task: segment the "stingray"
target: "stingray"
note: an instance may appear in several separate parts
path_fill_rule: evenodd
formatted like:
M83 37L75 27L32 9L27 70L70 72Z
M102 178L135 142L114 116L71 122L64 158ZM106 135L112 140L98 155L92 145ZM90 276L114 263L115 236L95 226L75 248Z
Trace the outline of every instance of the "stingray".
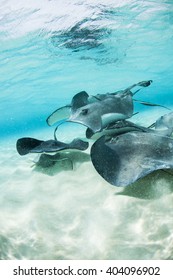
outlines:
M87 116L86 117L89 108L94 110L98 110L98 103L100 101L105 101L106 99L115 97L113 103L114 101L115 104L116 98L118 103L115 106L113 113L117 113L118 114L120 113L124 116L119 116L119 118L123 117L124 118L128 117L129 112L130 111L132 111L132 97L138 90L134 93L131 92L131 89L137 86L142 87L147 87L152 83L152 80L147 81L143 81L136 84L134 84L124 90L117 91L112 93L92 95L90 97L89 95L86 91L82 91L76 94L72 99L71 103L65 106L61 107L56 110L48 117L46 121L49 126L51 126L57 122L64 120L70 119L70 121L77 122L81 123L87 126L89 122L85 120ZM128 108L127 107L127 98L129 101L129 111L127 111L126 112L124 107ZM121 107L117 112L116 111L119 105L123 108L123 111ZM85 115L85 119L81 118L81 115ZM97 105L96 106L92 106L93 103L97 103ZM112 113L112 109L111 112L107 109L108 113L110 113ZM109 116L106 117L110 117L110 114ZM138 102L140 102L139 99Z
M73 113L69 119L70 122L75 122L84 125L89 128L95 133L102 130L105 126L106 127L109 123L124 119L130 118L133 114L133 104L132 95L129 92L125 93L121 93L114 95L108 95L104 98L93 103L89 104L88 104L77 109L74 114Z
M129 185L133 183L139 179L144 177L152 172L156 170L163 169L169 169L173 168L173 138L163 136L155 133L150 133L140 132L134 131L136 132L130 132L113 137L103 136L96 141L91 148L91 159L94 166L97 171L106 181L115 186L120 187L124 187Z
M63 170L75 170L82 163L90 161L90 156L89 154L82 151L76 150L70 150L70 152L67 150L63 150L65 151L54 153L56 154L50 154L42 153L38 159L34 161L35 170L42 172L43 172L49 175L53 175Z
M57 152L57 153L52 155L52 154L41 153L41 154L38 160L37 161L33 161L35 162L34 166L36 171L40 171L47 174L48 175L53 175L59 171L66 170L73 170L73 162L71 158L66 156L66 154L61 153Z
M169 136L173 133L173 111L171 111L171 112L162 116L158 119L157 118L156 122L151 125L150 128L153 128L154 126L155 130L157 130L161 134Z
M152 132L155 130L141 126L129 121L125 120L120 120L113 123L109 124L105 129L100 132L98 132L94 133L90 128L87 128L86 133L86 138L95 140L99 138L104 135L110 136L112 135L114 136L126 133L132 131Z
M105 135L112 135L114 136L132 131L138 131L145 132L156 133L160 134L164 136L170 136L173 132L173 111L169 113L162 116L156 120L153 124L148 127L141 126L134 123L126 120L122 120L111 123L106 126L101 132L97 132L95 133L89 128L87 128L86 133L86 138L90 139L91 137L93 140Z
M55 140L49 140L45 141L36 139L34 138L25 137L17 140L16 147L17 150L20 155L25 155L29 153L43 153L45 152L50 153L64 150L69 149L85 150L88 148L89 144L89 143L77 138L75 139L70 143L66 143Z

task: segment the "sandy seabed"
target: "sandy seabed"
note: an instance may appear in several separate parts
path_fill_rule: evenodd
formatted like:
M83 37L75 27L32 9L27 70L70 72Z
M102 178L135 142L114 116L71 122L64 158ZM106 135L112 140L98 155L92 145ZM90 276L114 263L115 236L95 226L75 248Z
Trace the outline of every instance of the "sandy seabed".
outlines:
M36 155L32 154L22 157L17 154L15 147L15 139L1 143L0 176L0 259L173 259L173 175L160 171L155 172L127 188L117 188L109 184L98 175L90 161L89 153L73 152L72 157L75 168L71 171L67 163L57 164L51 168L41 168L34 165Z

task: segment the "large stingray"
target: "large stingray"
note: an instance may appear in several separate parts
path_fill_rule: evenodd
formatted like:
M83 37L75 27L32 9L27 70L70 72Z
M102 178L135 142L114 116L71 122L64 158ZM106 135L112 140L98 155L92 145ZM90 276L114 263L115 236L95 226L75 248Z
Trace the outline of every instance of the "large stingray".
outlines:
M94 166L98 173L109 183L118 187L128 186L140 178L144 177L148 174L156 170L163 169L168 169L173 168L173 138L167 137L154 133L148 133L136 131L137 132L129 132L118 136L112 137L103 136L96 141L93 145L91 149L91 159Z
M132 96L135 94L130 91L135 87L147 87L151 84L152 80L148 81L143 81L132 85L124 90L121 90L116 92L104 94L98 94L94 96L90 96L84 91L77 93L72 99L71 103L56 110L47 118L47 124L51 126L57 122L70 118L70 121L81 123L87 126L91 126L89 118L92 110L96 110L98 115L102 116L106 114L110 114L103 117L108 117L108 119L112 118L116 120L116 119L120 119L127 118L132 115L133 109L133 105ZM110 108L108 105L110 102L114 102ZM108 106L107 109L103 110L101 109L105 106ZM97 127L101 127L96 119L95 122L97 121ZM117 114L113 116L112 113ZM94 106L93 103L97 103ZM99 122L101 123L100 117ZM114 110L113 108L114 105Z
M46 152L48 153L55 152L63 150L70 149L85 150L88 148L89 144L89 143L77 138L75 139L70 143L66 143L55 140L48 140L46 141L40 140L33 138L28 137L24 137L17 140L16 147L17 150L20 155L25 155L29 153L42 153Z

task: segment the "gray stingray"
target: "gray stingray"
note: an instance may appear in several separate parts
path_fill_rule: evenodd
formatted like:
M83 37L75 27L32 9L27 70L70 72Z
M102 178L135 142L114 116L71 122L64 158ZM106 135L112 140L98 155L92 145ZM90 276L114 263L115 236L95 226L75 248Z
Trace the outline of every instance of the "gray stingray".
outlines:
M89 128L94 132L96 132L100 131L110 123L113 122L124 119L130 118L133 114L133 104L132 95L128 92L124 92L126 93L119 93L115 95L109 95L102 99L90 104L88 104L77 109L74 114L73 113L69 119L70 122L75 122L84 125Z
M60 153L58 152L54 154L50 154L42 153L39 158L39 159L35 161L35 165L42 168L48 168L53 166L62 161L64 161L64 163L67 163L68 161L68 165L72 171L73 167L73 165L77 165L81 163L87 162L90 160L90 156L89 154L82 151L77 150L69 151L65 150Z
M148 80L150 81L143 81L136 84L134 84L124 90L117 91L112 93L92 95L90 97L87 92L83 91L80 92L75 95L72 99L71 103L65 106L59 108L52 113L47 119L47 124L51 126L57 122L71 118L70 119L70 121L75 121L83 124L87 126L87 124L86 120L81 119L80 114L85 114L87 107L85 109L85 106L90 105L94 103L98 103L100 101L104 101L108 98L110 98L116 96L118 103L115 108L113 112L114 114L121 100L121 107L124 102L125 96L126 98L126 104L127 102L127 97L129 100L129 112L131 108L132 110L132 97L138 90L134 93L130 91L135 87L139 86L140 87L147 87L151 84L152 80ZM118 111L122 111L123 118L129 117L128 116L128 112L124 111L124 105L123 110ZM97 109L98 106L92 107L88 106L92 109ZM79 109L83 107L84 111L80 111ZM119 115L120 119L122 116ZM116 113L119 114L119 112ZM127 108L127 103L126 106Z
M173 111L169 113L164 115L157 119L155 123L148 127L141 126L129 121L125 120L123 120L117 121L108 125L105 129L100 132L98 132L94 133L90 128L87 128L86 132L86 136L89 140L91 137L94 141L95 140L104 135L111 136L111 135L115 136L132 131L139 131L144 132L155 133L159 134L163 136L170 136L173 132Z
M89 128L87 128L86 133L86 138L90 139L91 137L94 141L95 140L99 138L104 135L109 136L114 136L126 133L132 131L152 132L154 131L154 130L141 126L138 125L132 122L125 120L120 120L108 125L105 129L100 132L95 133Z
M38 161L35 162L35 165L43 168L48 168L54 166L56 163L57 162L60 160L60 153L57 153L52 155L44 153L42 153L39 158Z
M150 126L152 128L153 127L159 132L164 135L166 134L168 137L168 135L170 136L173 132L173 111L171 111L171 112L162 116L154 123Z
M114 137L109 137L103 136L96 141L91 148L91 159L94 166L98 173L109 183L118 187L122 187L127 186L133 183L139 179L144 177L152 172L156 170L163 169L169 169L173 168L173 140L172 138L153 133L137 132L130 132Z
M50 140L44 141L33 138L28 137L24 137L17 140L16 147L17 150L20 155L25 155L29 153L42 153L46 152L48 153L55 152L63 150L70 149L85 150L88 148L89 144L89 143L77 138L75 139L70 143L66 143L55 140Z

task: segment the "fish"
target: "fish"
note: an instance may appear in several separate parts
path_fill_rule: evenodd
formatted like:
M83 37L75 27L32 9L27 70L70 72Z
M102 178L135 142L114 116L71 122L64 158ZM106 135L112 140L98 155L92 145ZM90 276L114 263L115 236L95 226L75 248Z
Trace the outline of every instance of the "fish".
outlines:
M77 109L74 114L72 114L68 121L70 122L74 122L79 123L89 128L95 133L102 130L105 127L110 123L115 122L119 120L130 118L133 114L133 102L131 94L127 93L122 93L114 95L109 95L103 99L90 104L88 104L84 106Z
M16 143L16 147L17 151L21 156L30 153L46 153L44 152L50 153L64 150L69 149L85 150L88 148L89 144L89 143L78 138L76 138L70 143L66 143L55 140L45 140L47 141L40 140L33 138L27 137L23 137L25 138L19 138Z
M94 143L91 148L91 160L94 167L99 174L109 183L117 187L126 187L156 170L165 169L173 169L173 140L172 138L155 133L148 133L137 131L132 132L128 132L117 136L103 136L98 139Z
M103 94L89 95L86 91L82 91L73 96L71 103L57 109L47 117L46 121L49 126L51 126L60 121L62 122L62 120L67 121L72 121L76 120L75 117L78 113L80 113L79 109L82 108L85 110L84 112L85 114L86 110L85 106L90 105L99 101L104 101L105 103L106 99L108 99L114 96L116 100L116 97L119 103L120 101L120 97L122 97L121 104L123 107L124 97L130 96L132 100L132 96L140 90L138 90L134 93L130 90L137 86L144 87L145 87L149 86L152 82L152 80L147 80L149 81L143 81L132 85L124 90L114 91L116 92ZM122 116L119 115L118 119L125 116L123 112ZM115 112L118 106L118 104L117 104L114 113L118 113L119 112ZM129 106L131 106L132 101L130 101ZM110 119L112 116L109 115ZM99 106L94 106L94 108ZM115 118L113 119L116 119L116 115Z

